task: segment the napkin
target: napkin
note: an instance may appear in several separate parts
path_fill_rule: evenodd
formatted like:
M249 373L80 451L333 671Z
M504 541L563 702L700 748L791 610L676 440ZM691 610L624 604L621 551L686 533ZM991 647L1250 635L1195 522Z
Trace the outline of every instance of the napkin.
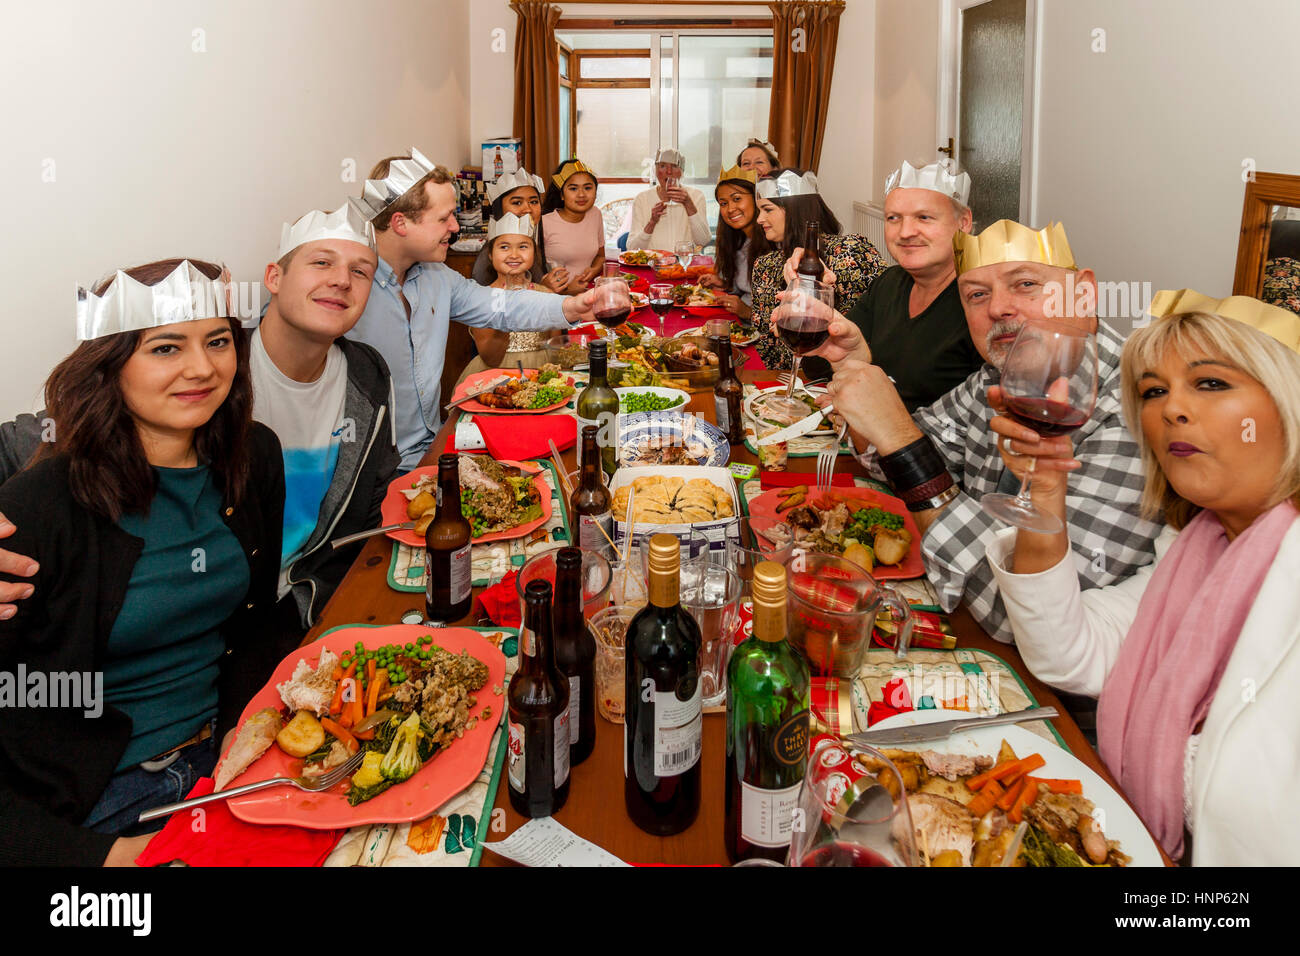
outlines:
M237 819L222 800L172 815L163 830L153 838L135 862L141 866L155 866L178 860L192 866L257 867L280 866L320 866L343 834L344 830L318 830L279 825L269 826L249 824ZM202 777L185 799L207 795L213 791L215 781L210 777Z
M575 416L562 412L557 414L531 415L481 415L474 418L488 451L494 459L521 461L532 458L550 456L548 440L554 440L558 449L565 450L576 443L577 424Z
M914 709L909 690L905 680L901 678L895 678L882 687L883 700L871 703L868 709L867 724L872 726L879 721L891 716L909 711Z
M494 625L501 627L519 627L522 622L519 599L516 588L517 571L511 570L499 582L483 590L478 597L484 612Z
M807 485L811 488L816 486L816 474L812 472L787 472L760 471L760 481L762 489ZM832 487L854 487L854 477L847 473L835 473L832 479Z

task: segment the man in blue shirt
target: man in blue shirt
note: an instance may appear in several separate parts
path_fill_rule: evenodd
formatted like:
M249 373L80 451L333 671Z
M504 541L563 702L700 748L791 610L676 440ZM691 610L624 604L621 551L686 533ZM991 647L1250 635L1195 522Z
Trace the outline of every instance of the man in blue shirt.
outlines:
M444 264L450 244L459 227L455 217L456 191L451 173L412 149L410 157L389 157L376 164L360 201L374 227L380 256L370 300L351 337L377 349L387 362L394 382L399 455L403 472L417 466L442 424L440 384L450 321L505 330L540 330L593 319L593 291L569 298L546 292L493 290L466 279Z

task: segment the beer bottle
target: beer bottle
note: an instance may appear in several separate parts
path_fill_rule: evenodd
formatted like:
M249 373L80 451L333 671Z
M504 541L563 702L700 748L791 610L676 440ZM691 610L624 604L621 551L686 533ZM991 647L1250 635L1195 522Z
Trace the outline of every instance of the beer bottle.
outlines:
M576 766L586 759L594 749L596 729L595 716L594 665L596 650L595 639L587 627L583 611L582 579L583 575L583 552L577 548L567 547L560 550L556 557L556 579L553 614L554 656L555 666L562 679L567 681L569 696L568 728L570 749L570 766Z
M743 443L745 437L742 418L743 386L734 373L732 361L732 345L729 334L709 338L712 351L719 357L719 377L714 389L715 413L717 427L726 435L728 443L734 445Z
M580 457L581 467L580 478L570 500L572 519L577 536L577 543L582 549L596 552L612 559L610 541L613 535L612 497L606 486L602 473L602 464L597 443L598 428L589 425L582 428Z
M822 281L824 266L819 256L820 238L820 227L818 222L814 221L806 224L802 258L796 270L799 276L808 277L818 282Z
M552 587L547 581L533 580L525 588L525 615L519 637L519 668L509 682L508 705L508 771L510 802L517 812L526 817L548 817L563 807L569 793L569 695L567 682L555 671L551 643L552 615Z
M472 603L471 578L471 526L462 514L458 465L459 457L455 454L444 454L439 457L435 517L426 530L426 616L430 622L445 625L459 621L469 613Z

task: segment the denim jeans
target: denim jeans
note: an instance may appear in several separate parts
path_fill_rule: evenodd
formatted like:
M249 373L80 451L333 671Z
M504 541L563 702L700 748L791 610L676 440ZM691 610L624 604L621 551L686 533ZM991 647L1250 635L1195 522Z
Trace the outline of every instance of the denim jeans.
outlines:
M161 830L168 818L162 818L143 824L137 822L140 813L158 806L182 800L193 788L200 777L212 775L218 758L217 741L214 736L183 749L169 766L157 771L149 771L137 766L114 775L95 806L81 825L97 832L122 836L134 836Z

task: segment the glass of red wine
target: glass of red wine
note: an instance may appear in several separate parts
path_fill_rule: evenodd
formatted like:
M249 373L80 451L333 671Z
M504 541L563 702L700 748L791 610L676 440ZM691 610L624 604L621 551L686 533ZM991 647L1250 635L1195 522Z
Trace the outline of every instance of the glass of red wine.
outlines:
M1023 325L1004 363L1000 381L1007 414L1014 420L1046 437L1065 435L1083 425L1091 416L1096 398L1098 370L1098 356L1095 335L1075 326L1048 320L1033 320ZM998 493L986 495L980 500L982 508L993 517L1027 531L1054 534L1064 529L1058 517L1035 508L1030 497L1031 478L1036 459L1030 456L1027 471L1017 495Z
M854 746L851 754L835 740L822 743L808 760L792 820L789 867L891 867L919 865L912 821L902 778L894 764L875 748Z
M631 312L631 302L627 281L618 276L602 276L595 280L594 318L609 330L611 336L616 334L614 330L626 322Z
M665 319L667 312L671 310L674 304L672 293L673 286L669 283L656 283L649 286L649 304L659 320L659 330L661 338L665 336Z
M806 276L798 276L788 289L780 315L776 323L780 339L794 354L788 390L784 396L775 396L767 400L769 410L783 409L793 416L809 411L808 406L794 397L801 358L804 354L817 348L828 339L830 322L834 312L834 286Z

